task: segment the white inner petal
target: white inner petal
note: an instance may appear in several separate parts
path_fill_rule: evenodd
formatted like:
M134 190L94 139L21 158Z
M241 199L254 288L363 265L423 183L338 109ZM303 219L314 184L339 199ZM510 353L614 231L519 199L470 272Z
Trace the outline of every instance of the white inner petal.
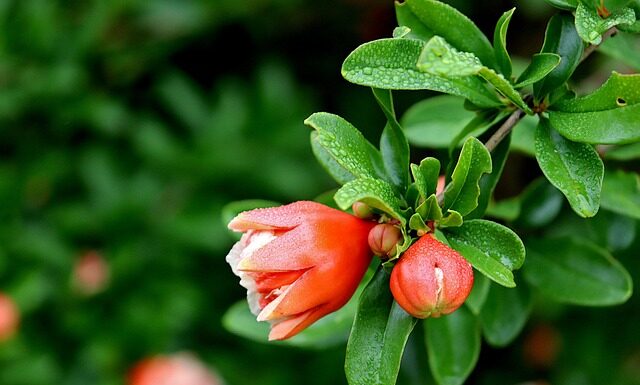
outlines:
M436 294L436 306L440 305L441 298L444 284L443 279L443 271L439 267L435 267L435 274L437 287Z
M271 242L277 237L273 231L255 231L251 230L243 235L240 241L236 242L226 257L226 261L231 267L234 274L240 278L240 285L247 289L247 299L251 310L254 315L258 315L261 311L259 304L260 295L257 291L257 286L255 280L249 275L237 268L241 260L250 256L256 251Z

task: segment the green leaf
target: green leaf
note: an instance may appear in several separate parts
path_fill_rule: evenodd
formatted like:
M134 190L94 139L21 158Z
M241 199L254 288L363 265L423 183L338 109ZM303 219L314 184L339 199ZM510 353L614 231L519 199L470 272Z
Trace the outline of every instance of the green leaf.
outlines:
M320 144L317 132L313 131L311 134L311 145L312 151L317 160L324 169L340 184L344 184L356 178L354 175L338 163L334 157Z
M463 224L463 219L462 215L458 212L450 209L447 211L448 215L438 220L438 228L458 227Z
M621 24L633 24L636 20L634 11L629 8L624 8L616 10L606 19L602 19L598 14L595 8L590 7L582 1L579 1L577 7L575 15L575 23L577 32L583 40L591 44L597 45L602 42L602 34L612 27Z
M402 38L409 37L410 33L411 33L411 29L405 26L401 26L394 28L394 29L392 34L393 38Z
M483 334L490 345L498 347L503 347L511 343L524 328L532 307L532 298L527 285L520 285L515 288L506 288L496 285L491 285L488 295L480 314L480 318L482 325Z
M426 89L461 96L467 98L479 106L486 107L492 107L502 105L494 93L490 91L478 77L469 77L454 79L449 79L418 71L416 64L425 44L423 41L411 39L381 39L363 44L354 50L345 60L342 66L342 74L345 79L355 84L384 89L413 90Z
M531 62L518 78L514 87L517 89L528 86L541 80L557 67L560 63L561 59L559 55L552 53L540 53L532 56Z
M480 60L473 53L460 51L451 46L446 40L439 36L433 36L424 47L417 61L417 68L421 71L429 73L434 75L454 78L475 75L484 67Z
M593 147L587 144L573 142L566 139L550 127L547 119L541 118L536 133L536 158L540 167L548 180L565 195L573 210L582 217L592 217L597 213L600 203L600 195L604 173L604 165L598 154Z
M589 143L618 144L630 143L640 140L640 74L626 75L613 72L609 79L599 88L590 94L582 97L571 99L562 99L553 106L553 111L549 111L549 118L552 126L558 130L562 135L574 141Z
M398 25L410 28L410 33L406 37L417 39L425 41L429 40L434 34L431 30L424 25L411 10L409 6L406 2L401 3L399 2L395 2L396 20L397 18Z
M528 259L524 271L525 279L543 295L558 302L589 306L603 306L619 304L624 302L630 297L632 290L632 284L630 276L623 266L604 250L584 241L572 238L560 238L528 241L527 246Z
M609 172L605 175L602 188L601 205L602 207L622 215L640 219L640 177L637 173L620 171Z
M640 141L632 144L620 146L608 149L606 151L604 154L605 158L608 159L620 161L627 161L636 159L640 159Z
M630 106L640 104L640 74L631 74L627 75L618 73L614 71L604 84L596 90L589 94L578 98L563 99L555 103L552 108L553 111L557 111L575 113L604 111L609 110L620 110Z
M462 307L451 314L437 318L429 318L424 321L426 343L430 368L436 381L440 385L462 385L475 366L479 356L481 343L479 321L466 307Z
M373 88L373 92L374 96L386 117L388 122L383 131L380 142L380 149L387 174L390 176L391 181L399 190L405 191L409 183L408 166L409 168L409 144L400 125L396 119L391 91Z
M570 77L579 63L584 50L584 44L577 33L574 24L573 16L567 13L558 13L551 18L547 26L543 47L541 53L557 53L561 58L560 64L544 78L534 84L534 95L537 100L541 100L548 94L565 83Z
M636 226L634 218L618 214L602 208L595 217L587 220L574 216L564 216L550 225L545 230L545 234L553 234L553 236L573 236L577 238L589 239L593 243L612 252L627 249L634 241L636 234Z
M401 120L401 124L411 144L421 147L440 148L447 148L456 136L462 131L464 126L474 118L475 114L464 108L464 101L459 97L447 95L442 95L426 99L415 104L406 111ZM479 122L469 134L477 137L485 126Z
M634 35L618 32L616 35L603 42L598 48L598 52L602 53L615 59L631 67L637 71L640 71L640 40Z
M389 289L389 280L390 274L380 267L375 275L367 285L361 297L346 350L345 372L350 385L391 385L395 384L404 348L409 335L415 325L416 320L399 307L393 298Z
M578 0L545 0L546 2L555 7L561 9L571 11L575 10L578 4Z
M510 229L497 223L480 219L466 220L461 227L448 229L446 236L452 247L459 252L478 270L494 281L506 287L515 287L511 271L521 267L525 258L525 249L519 237Z
M505 111L500 112L496 112L496 110L487 110L483 111L479 111L473 119L466 124L463 128L451 141L448 150L448 154L451 159L455 150L461 141L471 136L478 137L490 128L502 121L505 116Z
M477 271L474 271L474 282L472 290L466 300L465 303L474 315L479 315L488 295L491 281L482 274Z
M384 167L381 156L378 150L372 146L356 128L344 119L336 115L321 112L313 114L303 122L317 131L317 136L314 140L325 150L324 156L329 155L336 162L330 163L324 157L325 162L320 161L325 167L329 164L338 165L344 170L356 177L363 178L386 178ZM341 179L345 178L346 174L332 166L333 168L326 167L332 171L331 175L339 175Z
M431 0L406 0L405 2L418 20L429 30L435 35L441 36L445 39L457 49L466 52L471 52L481 60L483 64L491 68L495 68L495 59L492 47L488 39L472 21L463 14L449 5L439 1Z
M434 36L425 45L417 63L417 67L421 71L435 75L452 79L457 79L472 76L479 75L493 85L496 89L520 108L529 114L533 114L520 95L505 78L494 71L483 65L477 57L471 53L458 51L440 36Z
M492 169L491 158L490 154L484 145L475 138L468 138L464 144L457 163L453 172L451 182L445 190L445 203L444 208L454 210L465 216L471 212L477 207L480 190L478 183L483 173L490 173Z
M518 218L520 214L521 206L521 202L518 196L506 199L495 202L495 201L490 202L486 214L487 216L508 221L513 221Z
M549 119L552 126L568 139L578 142L598 144L622 144L634 142L640 140L640 103L635 105L614 109L592 112L577 113L553 111L549 111Z
M414 213L411 217L409 221L409 226L411 230L421 231L426 232L430 231L429 230L428 226L427 226L419 213Z
M334 198L339 207L343 210L349 209L353 203L359 201L384 212L394 218L399 220L404 226L406 219L402 214L401 206L405 204L396 194L393 188L389 183L379 179L361 178L347 183L336 192Z
M222 318L222 324L227 331L250 340L262 343L277 344L316 349L322 349L344 344L347 340L357 307L357 301L355 297L339 310L322 318L294 337L284 341L272 342L267 341L270 327L268 322L258 322L255 315L251 313L246 300L239 301L230 307Z
M520 212L517 220L516 225L520 227L541 227L546 225L555 219L561 210L564 199L560 191L550 184L546 179L541 177L537 179L528 186L521 196Z
M486 210L493 195L494 190L502 174L506 161L508 157L511 140L511 135L509 135L501 141L491 154L492 164L492 169L491 173L482 175L479 182L480 194L478 198L478 206L471 212L467 215L467 219L473 219L483 217Z
M493 41L493 46L497 62L498 68L503 75L508 79L511 77L512 69L512 63L506 45L506 39L507 31L510 21L515 10L513 7L512 9L504 13L497 22L494 32Z
M440 220L442 217L442 211L438 203L436 195L433 194L427 198L426 201L421 204L416 208L416 212L425 220L429 221L430 220Z
M411 171L416 184L416 186L422 199L425 199L436 191L440 170L440 163L438 159L430 157L427 157L420 162L420 165L411 164Z

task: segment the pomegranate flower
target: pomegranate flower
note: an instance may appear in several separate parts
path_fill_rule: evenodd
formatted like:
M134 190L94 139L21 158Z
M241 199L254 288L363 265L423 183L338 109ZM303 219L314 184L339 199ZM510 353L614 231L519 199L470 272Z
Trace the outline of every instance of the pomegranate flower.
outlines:
M20 316L18 308L12 299L7 295L0 293L0 343L10 339L14 335L18 328L20 321Z
M393 269L390 280L390 287L393 295L398 304L407 312L417 318L438 317L452 312L462 305L468 296L473 286L473 271L468 261L454 250L439 241L430 233L419 238L403 255Z
M144 360L138 363L131 371L128 383L130 385L221 385L222 382L215 373L194 356L188 353L180 353L168 356L155 356Z
M366 271L371 259L371 252L368 246L367 235L376 222L363 220L351 215L314 202L302 201L279 207L253 210L241 213L227 225L232 230L244 233L240 241L233 246L226 259L235 274L241 278L240 284L246 288L250 308L259 321L268 321L272 324L268 340L282 340L293 336L323 316L340 308L350 299Z

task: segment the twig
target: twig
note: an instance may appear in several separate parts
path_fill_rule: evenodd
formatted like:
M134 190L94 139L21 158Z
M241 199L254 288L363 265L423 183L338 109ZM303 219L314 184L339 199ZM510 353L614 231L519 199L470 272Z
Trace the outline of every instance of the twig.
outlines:
M504 139L526 114L520 109L515 110L490 138L486 141L485 146L491 153L500 143ZM599 46L592 44L586 47L580 60L581 63L594 52ZM617 33L617 29L613 26L602 35L602 40L600 44ZM444 202L444 190L437 195L437 200L440 207ZM527 103L532 100L532 95L528 95L524 98Z

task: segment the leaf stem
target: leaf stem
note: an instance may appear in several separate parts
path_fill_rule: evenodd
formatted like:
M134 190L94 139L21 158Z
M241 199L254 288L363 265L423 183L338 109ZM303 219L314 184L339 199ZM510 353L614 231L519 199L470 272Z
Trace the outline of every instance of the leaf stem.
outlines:
M485 143L485 146L491 153L500 143L511 131L526 114L523 110L519 108L512 112L507 119ZM580 60L581 63L592 54L600 45L591 44L586 47ZM603 34L601 44L609 38L613 36L617 33L617 29L612 27ZM436 196L439 205L442 206L444 202L444 191L446 188ZM531 101L532 95L528 95L524 98L527 103Z

